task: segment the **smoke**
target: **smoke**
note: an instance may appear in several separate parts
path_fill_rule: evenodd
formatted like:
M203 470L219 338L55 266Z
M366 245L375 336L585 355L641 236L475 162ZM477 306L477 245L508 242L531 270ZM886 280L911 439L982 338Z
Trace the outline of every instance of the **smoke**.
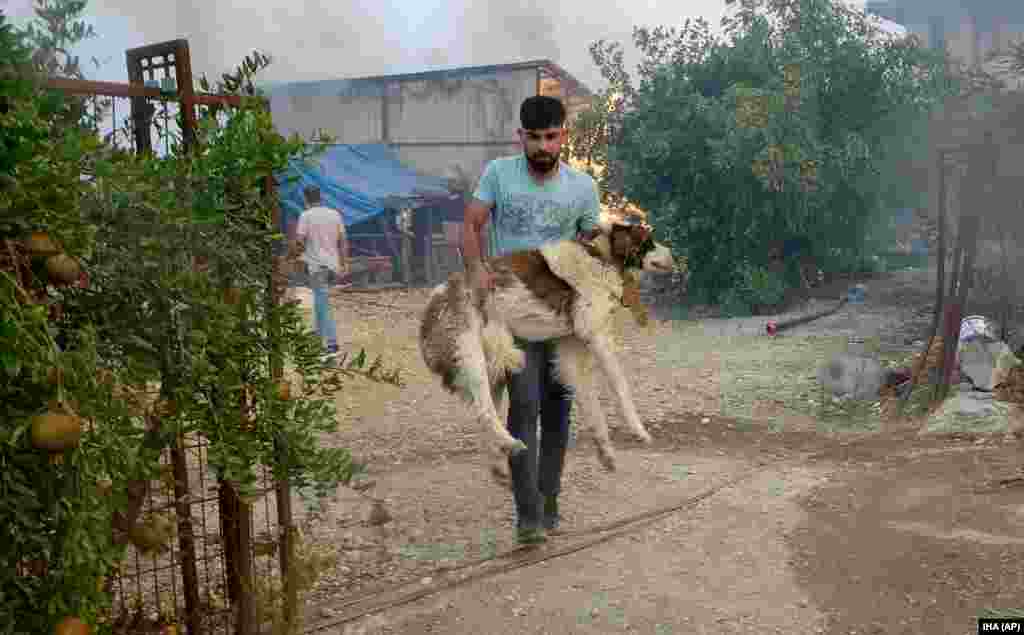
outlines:
M556 23L558 6L542 0L524 0L514 3L495 0L488 2L465 2L455 23L457 44L462 58L476 60L482 64L488 64L544 58L559 60L561 50Z
M244 56L257 49L272 56L275 63L262 75L263 79L278 81L323 79L384 71L388 63L403 63L402 33L392 31L386 25L396 18L386 14L382 8L363 10L348 3L322 3L310 1L266 0L256 3L239 0L221 0L209 3L124 0L94 0L86 10L96 18L98 32L102 33L103 17L108 16L129 20L139 39L133 46L185 37L189 42L193 70L196 75L205 73L214 78L234 69Z
M634 26L680 25L686 18L704 17L716 28L725 10L724 0L695 0L685 3L639 3L628 0L566 0L559 2L532 0L513 2L506 0L399 0L389 3L353 2L319 2L312 0L221 0L205 3L181 0L90 0L86 8L101 38L109 34L104 53L120 65L124 49L179 38L189 39L194 74L208 74L212 80L231 70L254 48L271 55L275 62L260 78L272 81L303 81L420 71L440 67L509 63L540 58L550 58L593 89L605 85L587 50L598 39L623 43L627 69L632 71L639 59L630 37ZM0 0L7 15L31 15L32 0Z
M8 19L15 19L29 17L33 15L32 3L31 0L0 0L0 9Z
M323 3L310 0L220 0L208 3L178 0L91 0L86 9L101 37L110 32L103 27L116 19L131 36L132 42L110 42L108 55L123 60L123 49L179 38L188 38L194 74L206 73L213 79L231 70L255 48L274 57L274 62L261 78L272 81L303 81L418 71L441 67L508 63L548 57L594 89L604 84L587 51L590 44L600 38L624 43L629 69L638 61L631 43L632 26L678 25L687 17L705 16L715 26L724 11L724 0L698 0L688 3L662 3L658 7L626 0L546 2L527 0L522 2L457 0L451 2L403 0L393 3ZM0 0L12 4L31 6L29 0Z

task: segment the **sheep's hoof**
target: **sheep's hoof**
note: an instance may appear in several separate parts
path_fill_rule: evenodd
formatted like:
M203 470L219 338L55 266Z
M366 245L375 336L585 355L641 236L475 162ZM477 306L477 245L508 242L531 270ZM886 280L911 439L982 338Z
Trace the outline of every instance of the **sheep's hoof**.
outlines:
M645 444L650 444L653 440L650 434L644 429L641 429L634 432L635 435L638 440Z
M611 448L606 447L599 444L598 447L598 457L602 465L606 471L613 472L617 470L617 463L615 455Z
M511 488L511 478L508 467L507 462L500 459L496 459L491 463L490 473L495 482L502 488Z

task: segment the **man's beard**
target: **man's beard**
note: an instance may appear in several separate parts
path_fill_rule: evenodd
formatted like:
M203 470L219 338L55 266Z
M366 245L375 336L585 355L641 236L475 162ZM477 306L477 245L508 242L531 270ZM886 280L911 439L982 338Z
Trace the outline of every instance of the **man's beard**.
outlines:
M557 155L550 155L546 153L535 153L533 156L527 155L527 160L530 167L535 171L541 173L548 173L558 164L559 158Z

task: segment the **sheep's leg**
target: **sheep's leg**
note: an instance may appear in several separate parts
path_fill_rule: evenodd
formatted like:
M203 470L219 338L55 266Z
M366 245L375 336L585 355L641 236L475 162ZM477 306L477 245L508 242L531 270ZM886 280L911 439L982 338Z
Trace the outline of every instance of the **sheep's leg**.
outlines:
M461 395L475 410L476 418L486 427L490 427L496 442L496 451L511 454L515 454L526 449L525 444L511 435L498 416L492 396L485 356L481 346L479 334L472 332L461 338L458 344L459 355L461 362L454 384Z
M490 467L491 474L495 481L504 487L512 488L512 484L507 455L503 452L492 453L491 469ZM504 379L500 379L492 383L491 394L493 403L498 417L506 417L506 407L505 400L507 387L507 383Z
M558 373L562 382L573 388L579 412L578 422L582 436L589 436L593 439L600 461L607 471L616 471L616 457L609 435L607 422L598 398L593 365L593 357L580 341L573 338L567 338L560 341L557 346L558 354Z
M595 356L605 375L609 380L620 406L621 411L629 428L640 441L648 444L653 440L643 425L637 412L636 408L626 376L618 360L605 337L599 335L594 337L588 342L588 346Z

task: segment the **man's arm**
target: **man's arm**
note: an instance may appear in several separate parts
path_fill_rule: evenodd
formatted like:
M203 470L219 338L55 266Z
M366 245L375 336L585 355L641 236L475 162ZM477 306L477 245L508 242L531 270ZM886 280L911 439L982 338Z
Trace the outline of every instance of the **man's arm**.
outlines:
M467 203L464 213L464 230L462 234L462 255L466 271L482 267L483 259L483 229L489 220L491 209L490 205L474 198Z
M481 269L483 264L483 229L490 219L491 211L497 199L497 175L494 162L490 162L487 166L480 178L475 192L465 207L462 237L462 257L466 270L471 272Z

